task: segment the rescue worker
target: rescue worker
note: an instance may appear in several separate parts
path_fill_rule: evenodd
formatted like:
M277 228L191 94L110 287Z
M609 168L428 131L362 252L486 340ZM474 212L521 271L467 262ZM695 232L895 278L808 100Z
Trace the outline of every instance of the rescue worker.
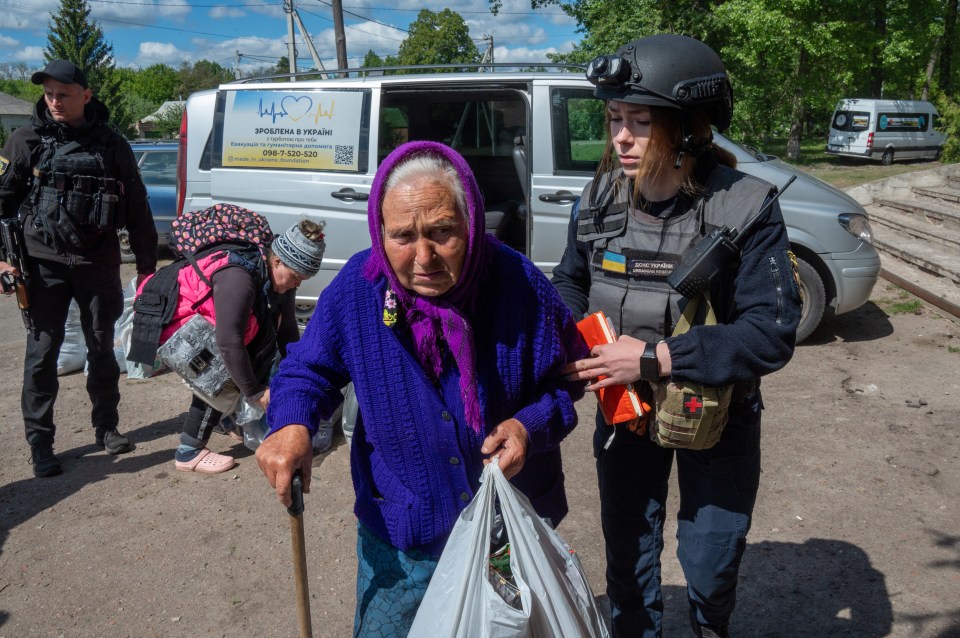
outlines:
M128 228L139 280L156 270L157 234L133 152L126 140L109 126L106 106L94 97L83 71L67 60L54 60L32 76L32 83L43 86L44 95L37 102L31 124L14 131L0 153L0 216L22 221L26 268L26 283L34 329L27 336L22 393L22 412L35 476L44 478L62 473L61 465L53 450L55 430L54 407L58 392L57 362L65 331L65 323L71 299L77 300L87 349L88 375L85 385L92 404L91 418L96 444L111 454L130 452L135 445L118 431L119 369L114 353L114 326L123 309L123 297L119 269L121 261L117 228ZM12 265L0 261L0 274L20 274Z
M590 380L589 391L615 384L634 383L648 404L655 404L654 386L671 381L696 383L715 388L733 385L729 419L717 443L708 449L667 449L651 438L653 410L644 421L607 426L598 410L594 441L607 560L607 585L614 637L661 637L663 605L660 564L669 476L676 461L680 494L677 555L686 578L690 621L696 637L728 636L738 574L758 488L760 471L760 377L783 367L792 356L800 313L800 300L783 219L775 201L744 236L739 264L733 262L707 287L717 325L695 325L682 335L672 333L688 300L667 284L667 277L701 237L717 227L742 228L776 192L770 184L735 170L735 157L713 144L712 125L722 132L732 121L733 95L722 61L710 47L690 37L662 34L631 41L614 55L597 57L586 70L596 96L605 100L609 142L594 180L586 186L572 213L565 254L553 274L553 282L576 317L603 309L620 335L618 342L593 347L590 357L566 366L569 379Z

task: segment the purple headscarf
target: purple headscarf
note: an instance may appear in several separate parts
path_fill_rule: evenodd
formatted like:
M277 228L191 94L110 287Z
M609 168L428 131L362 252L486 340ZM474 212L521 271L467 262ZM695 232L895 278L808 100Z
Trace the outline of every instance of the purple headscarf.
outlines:
M365 266L364 275L372 281L385 276L412 333L416 357L426 371L436 379L441 376L443 360L441 341L447 343L460 373L460 387L467 423L476 433L485 431L477 388L473 331L468 318L474 309L478 287L491 253L493 238L486 235L483 202L476 180L466 161L454 150L440 143L419 141L404 144L393 151L381 164L374 179L368 204L368 222L372 245L372 253ZM468 239L466 253L459 277L452 289L437 297L424 297L402 287L387 258L383 244L383 230L382 203L385 196L384 187L392 171L405 160L419 154L441 156L451 163L457 172L466 194Z

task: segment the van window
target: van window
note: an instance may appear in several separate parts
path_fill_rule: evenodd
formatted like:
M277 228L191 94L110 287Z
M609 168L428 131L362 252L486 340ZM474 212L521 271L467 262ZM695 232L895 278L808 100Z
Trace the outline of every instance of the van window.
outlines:
M878 113L878 131L907 131L911 132L926 131L929 125L929 115L921 113Z
M868 129L870 125L870 114L867 112L840 110L835 113L832 125L834 129L841 131L854 132L863 131Z
M273 169L354 173L366 173L368 169L368 148L370 133L370 90L305 89L293 90L221 90L217 96L212 164L217 168L256 169Z
M603 153L606 142L605 125L605 102L594 97L590 89L553 89L551 99L554 151L554 165L557 172L593 173Z

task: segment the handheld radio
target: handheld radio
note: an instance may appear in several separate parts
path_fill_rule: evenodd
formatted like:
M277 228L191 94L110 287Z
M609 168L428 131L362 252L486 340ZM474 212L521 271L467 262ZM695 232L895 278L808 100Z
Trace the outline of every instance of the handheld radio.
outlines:
M770 207L790 185L797 178L794 174L786 183L754 216L750 218L739 232L734 228L723 227L715 229L698 241L691 251L684 255L679 264L667 278L667 283L685 297L692 298L709 285L715 276L739 260L741 252L740 242L752 226Z

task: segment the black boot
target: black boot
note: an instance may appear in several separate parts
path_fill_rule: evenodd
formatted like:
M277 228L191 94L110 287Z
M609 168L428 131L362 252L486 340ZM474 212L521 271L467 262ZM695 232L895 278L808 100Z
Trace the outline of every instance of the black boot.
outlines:
M729 630L727 625L704 625L700 624L697 618L696 611L691 607L689 611L689 618L694 634L698 638L730 638Z
M49 477L61 474L62 470L61 464L53 452L53 447L51 442L42 441L31 444L31 461L35 477Z
M97 428L95 441L98 447L104 448L106 452L113 455L125 453L132 451L135 446L128 438L124 436L115 428Z

